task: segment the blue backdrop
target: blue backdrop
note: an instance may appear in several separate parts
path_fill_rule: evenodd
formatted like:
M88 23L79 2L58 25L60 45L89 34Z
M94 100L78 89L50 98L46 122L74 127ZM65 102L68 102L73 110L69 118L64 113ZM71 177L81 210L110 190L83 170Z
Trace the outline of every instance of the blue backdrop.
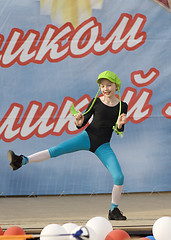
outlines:
M28 155L55 145L79 133L74 124L74 118L68 113L72 101L79 109L84 110L87 104L96 94L98 87L96 81L98 74L106 70L115 71L122 81L121 93L122 99L129 104L128 117L123 140L114 134L110 143L118 158L125 176L124 192L171 191L171 127L170 123L171 115L170 91L171 87L171 63L170 59L171 49L171 14L169 3L165 4L161 1L141 0L118 1L114 0L75 1L75 5L70 6L68 1L64 0L57 6L57 1L13 0L0 0L0 127L1 146L0 157L0 193L5 195L56 194L63 194L110 193L114 184L111 175L103 166L96 156L89 152L83 151L63 156L39 163L29 164L14 172L11 171L7 157L7 152L10 148L19 154Z

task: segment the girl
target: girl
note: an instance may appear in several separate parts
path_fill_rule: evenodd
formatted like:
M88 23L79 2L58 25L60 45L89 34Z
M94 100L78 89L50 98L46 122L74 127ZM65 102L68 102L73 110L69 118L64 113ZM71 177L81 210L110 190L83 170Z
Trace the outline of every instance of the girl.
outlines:
M114 184L112 192L112 196L111 207L108 216L109 220L126 220L126 217L119 211L118 205L122 190L123 187L124 177L117 159L116 156L110 146L110 140L112 136L113 130L118 134L122 136L124 129L124 125L126 122L127 104L121 101L120 94L121 81L116 74L110 71L105 71L98 76L97 82L99 85L99 89L95 98L91 100L85 113L78 112L77 113L73 105L71 108L71 112L75 117L75 123L77 128L81 128L86 125L90 118L93 116L93 120L85 130L80 134L58 145L43 151L27 156L22 155L18 156L13 151L9 150L7 155L10 162L10 166L13 170L17 170L23 165L30 163L42 161L47 159L56 157L63 154L81 150L87 150L93 152L101 161L111 174L114 180ZM119 94L119 99L114 95L117 90ZM97 97L101 89L102 96L98 98Z

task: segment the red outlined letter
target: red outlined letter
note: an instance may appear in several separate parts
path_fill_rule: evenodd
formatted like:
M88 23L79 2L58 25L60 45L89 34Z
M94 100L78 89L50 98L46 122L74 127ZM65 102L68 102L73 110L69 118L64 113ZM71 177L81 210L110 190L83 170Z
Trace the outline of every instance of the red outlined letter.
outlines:
M156 80L156 79L159 75L160 74L158 70L155 68L151 68L146 74L141 70L135 71L131 73L131 80L134 85L138 87L144 87L149 85Z
M167 103L163 109L162 108L162 113L165 118L171 119L171 103Z

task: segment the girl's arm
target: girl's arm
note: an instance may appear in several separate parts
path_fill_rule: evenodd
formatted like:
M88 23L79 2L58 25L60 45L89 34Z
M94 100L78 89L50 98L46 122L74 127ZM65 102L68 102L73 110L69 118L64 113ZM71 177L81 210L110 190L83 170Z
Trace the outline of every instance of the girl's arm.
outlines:
M121 129L124 124L125 124L127 120L126 115L125 113L122 113L119 118L118 121L117 128L120 129Z
M84 117L82 113L80 111L75 117L75 123L77 127L81 127L84 121Z
M126 124L127 120L126 116L127 114L128 107L127 103L123 102L122 103L122 109L120 117L119 116L117 127L118 131L119 131L123 132L124 130L124 125Z
M80 112L75 116L75 123L77 127L77 128L81 128L85 126L93 114L94 113L94 109L92 106L92 108L89 112L84 115ZM92 103L93 99L92 99L87 108L86 111L89 109Z

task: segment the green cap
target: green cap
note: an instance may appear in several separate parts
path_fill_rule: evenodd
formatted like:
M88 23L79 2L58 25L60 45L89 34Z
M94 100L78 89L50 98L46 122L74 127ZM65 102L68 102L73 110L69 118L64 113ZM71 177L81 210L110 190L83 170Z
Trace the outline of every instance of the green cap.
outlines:
M100 84L100 80L103 79L107 79L112 82L117 84L118 89L122 88L121 87L121 80L119 78L116 74L112 72L107 70L108 71L105 71L99 74L98 78L97 83Z

